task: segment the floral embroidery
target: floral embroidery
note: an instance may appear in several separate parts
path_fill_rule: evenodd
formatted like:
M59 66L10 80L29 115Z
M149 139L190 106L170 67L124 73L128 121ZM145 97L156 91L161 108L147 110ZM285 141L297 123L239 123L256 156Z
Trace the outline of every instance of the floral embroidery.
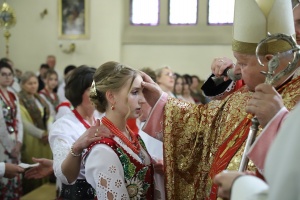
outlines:
M123 195L122 193L121 200L127 200L127 197L124 193Z
M130 162L130 159L121 148L117 148L118 153L120 153L120 160L122 164L124 167L124 173L126 186L130 199L135 200L141 199L145 197L150 186L145 180L146 174L149 169L148 165L144 167L135 173L136 167L133 163Z
M126 185L127 189L130 199L137 200L141 198L144 192L143 188L143 184L142 181L137 178L133 178L130 180L126 180Z
M118 188L120 188L122 184L122 181L121 180L117 180L115 183L115 186Z
M111 173L116 173L116 167L115 166L111 166L108 171Z
M122 164L124 168L124 173L125 179L129 179L134 176L136 168L136 166L132 163L131 163L129 158L124 152L121 148L117 148L117 150L120 155L120 157L119 157Z

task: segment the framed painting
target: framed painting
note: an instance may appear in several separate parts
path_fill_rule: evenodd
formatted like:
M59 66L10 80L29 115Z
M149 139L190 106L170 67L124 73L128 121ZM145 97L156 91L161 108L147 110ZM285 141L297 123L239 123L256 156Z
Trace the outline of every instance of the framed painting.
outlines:
M85 39L89 38L89 5L89 0L58 0L58 28L59 32L58 34L60 39Z

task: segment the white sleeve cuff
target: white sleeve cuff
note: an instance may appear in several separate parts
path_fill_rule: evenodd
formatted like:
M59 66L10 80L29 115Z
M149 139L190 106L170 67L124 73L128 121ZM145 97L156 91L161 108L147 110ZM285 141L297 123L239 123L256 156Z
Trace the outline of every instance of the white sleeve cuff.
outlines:
M263 197L267 196L268 186L264 181L254 176L250 175L245 175L237 178L234 182L232 186L231 196L230 200L255 199L266 199Z
M4 162L0 162L0 177L3 177L5 173L5 163Z

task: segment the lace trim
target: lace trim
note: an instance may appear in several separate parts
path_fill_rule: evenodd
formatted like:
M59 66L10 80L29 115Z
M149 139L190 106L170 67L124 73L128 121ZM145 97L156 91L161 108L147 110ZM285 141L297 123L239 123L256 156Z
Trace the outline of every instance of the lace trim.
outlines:
M70 144L64 140L60 139L55 139L53 143L53 147L52 150L54 163L53 166L54 172L56 177L65 184L70 184L65 176L62 171L61 167L63 162L66 158L70 151Z
M121 197L122 200L130 199L126 193L120 194L117 193L115 188L117 188L126 187L123 181L119 179L112 179L112 178L107 176L103 173L99 172L98 177L96 177L98 181L97 186L97 190L96 190L98 198L101 199L105 200L110 199L107 197L113 197L113 199L118 199L118 197ZM111 174L115 174L116 172L116 166L113 165L108 168L110 169L106 170Z

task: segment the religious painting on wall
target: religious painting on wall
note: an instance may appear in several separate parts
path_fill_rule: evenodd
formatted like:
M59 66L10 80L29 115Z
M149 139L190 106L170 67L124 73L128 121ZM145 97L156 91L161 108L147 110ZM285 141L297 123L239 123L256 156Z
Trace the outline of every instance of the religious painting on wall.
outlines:
M62 39L84 39L89 38L89 12L88 7L89 0L58 0L58 16L59 20L58 22L59 38Z

